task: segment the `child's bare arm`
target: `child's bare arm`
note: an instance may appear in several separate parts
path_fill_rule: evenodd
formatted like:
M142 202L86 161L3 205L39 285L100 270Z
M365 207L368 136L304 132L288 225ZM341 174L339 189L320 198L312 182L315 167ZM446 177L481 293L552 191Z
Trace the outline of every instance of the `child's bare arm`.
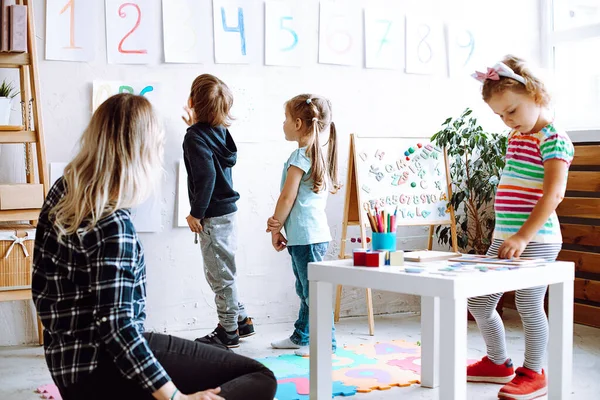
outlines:
M268 232L278 232L287 219L296 199L301 181L304 174L303 170L293 165L288 168L288 174L282 190L278 200L274 214L271 218L279 222L279 227L275 229L274 224L271 220L267 222Z

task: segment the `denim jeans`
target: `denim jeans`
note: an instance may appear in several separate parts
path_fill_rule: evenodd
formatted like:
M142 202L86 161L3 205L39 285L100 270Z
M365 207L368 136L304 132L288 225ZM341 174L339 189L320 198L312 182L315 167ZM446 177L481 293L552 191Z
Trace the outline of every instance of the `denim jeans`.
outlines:
M144 334L153 353L182 393L189 394L221 386L221 396L228 400L272 400L276 394L277 382L272 372L260 362L211 345L155 333ZM108 353L104 351L94 372L68 387L59 387L63 400L127 400L131 399L142 400L154 400L153 396L134 381L129 380L121 375Z
M317 244L289 246L288 250L291 256L293 271L296 278L296 292L300 299L300 306L298 318L294 325L295 329L290 339L294 343L298 345L304 346L309 344L309 283L307 273L307 268L309 263L322 261L326 253L328 247L328 243L317 243ZM332 315L332 349L336 351L335 327L333 323L333 313Z

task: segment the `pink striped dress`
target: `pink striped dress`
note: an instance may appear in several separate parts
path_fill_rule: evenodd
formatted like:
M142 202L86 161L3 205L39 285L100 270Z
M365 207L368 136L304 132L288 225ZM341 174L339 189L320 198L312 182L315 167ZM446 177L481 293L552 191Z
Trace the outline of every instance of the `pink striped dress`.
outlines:
M496 223L493 237L502 241L517 233L529 216L543 193L544 162L551 159L559 159L570 165L574 155L573 144L565 132L557 131L551 123L537 133L529 134L524 134L515 130L509 134L505 168L502 173L495 199L495 209ZM548 220L531 241L539 243L563 243L557 216L554 211Z

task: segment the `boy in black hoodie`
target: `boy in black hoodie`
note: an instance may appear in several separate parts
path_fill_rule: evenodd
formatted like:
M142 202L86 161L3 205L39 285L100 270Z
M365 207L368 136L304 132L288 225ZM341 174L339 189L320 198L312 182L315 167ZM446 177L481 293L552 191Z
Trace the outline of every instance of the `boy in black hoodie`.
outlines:
M235 254L237 243L236 214L237 210L236 202L240 196L233 188L231 168L235 165L237 157L237 147L227 128L230 124L230 112L233 102L233 97L227 85L215 76L204 74L196 78L192 85L187 111L188 117L182 117L189 126L183 142L184 160L188 176L188 192L191 208L187 221L191 230L200 236L206 279L215 294L219 323L212 333L196 340L202 342L226 346L230 348L239 347L239 338L254 335L253 321L247 315L243 304L239 301L237 292Z

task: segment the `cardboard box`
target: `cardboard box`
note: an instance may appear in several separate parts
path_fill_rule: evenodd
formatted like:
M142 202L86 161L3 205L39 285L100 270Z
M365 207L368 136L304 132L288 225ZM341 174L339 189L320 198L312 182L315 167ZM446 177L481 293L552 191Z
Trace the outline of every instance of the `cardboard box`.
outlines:
M403 266L404 264L404 252L402 251L396 251L394 252L390 252L390 266Z
M366 261L365 266L370 267L377 267L384 266L385 264L385 252L373 251L366 253Z
M3 185L0 185L0 210L38 209L42 207L44 200L44 190L42 184L7 184Z
M23 5L10 5L10 25L9 29L10 33L9 44L9 52L27 52L27 7Z
M356 266L365 266L366 264L366 255L368 251L367 249L358 248L353 250L353 265Z

